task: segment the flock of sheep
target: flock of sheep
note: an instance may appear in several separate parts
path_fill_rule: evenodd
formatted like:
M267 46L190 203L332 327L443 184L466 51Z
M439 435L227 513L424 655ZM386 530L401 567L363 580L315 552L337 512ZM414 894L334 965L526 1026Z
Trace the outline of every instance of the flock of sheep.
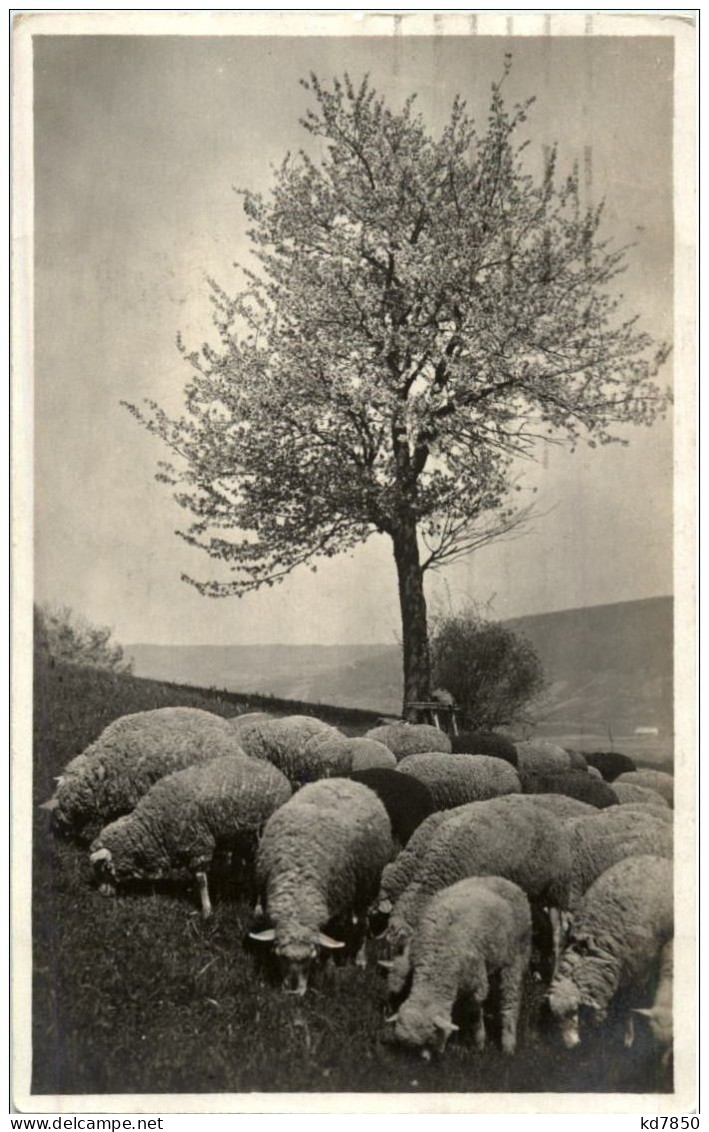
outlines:
M452 739L434 727L391 721L354 740L314 717L250 713L226 720L203 710L181 707L141 712L114 720L91 746L67 765L48 804L54 829L90 845L90 860L98 888L107 895L132 878L156 880L186 869L195 879L204 918L211 914L209 873L216 854L235 855L253 865L255 916L253 939L274 946L286 991L304 995L313 963L322 955L346 947L365 964L367 939L373 934L395 1012L387 1020L397 1041L430 1057L459 1028L453 1019L455 1003L468 1000L476 1049L486 1043L485 1011L494 1001L503 1052L514 1052L524 980L531 965L549 978L548 1002L567 1048L580 1043L579 1017L602 1023L614 999L628 1008L626 1044L632 1044L634 1015L645 1014L666 1064L671 1052L673 903L672 832L673 778L667 773L636 769L631 759L616 753L583 756L539 740L513 744L494 734L465 734ZM654 1005L638 1008L649 985L655 988Z

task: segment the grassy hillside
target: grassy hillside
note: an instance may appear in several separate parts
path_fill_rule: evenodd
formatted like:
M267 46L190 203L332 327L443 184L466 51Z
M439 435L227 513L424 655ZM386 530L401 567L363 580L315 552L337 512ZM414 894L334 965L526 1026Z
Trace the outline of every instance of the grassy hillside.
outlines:
M33 1090L34 1094L288 1091L347 1092L516 1092L525 1091L651 1092L671 1089L671 1081L662 1074L647 1034L642 1030L632 1051L624 1050L619 1020L613 1018L577 1051L565 1051L545 1022L542 984L528 980L517 1055L505 1059L493 1044L483 1055L476 1054L465 1039L454 1040L443 1059L427 1063L387 1043L383 1021L386 1011L383 982L374 965L364 972L349 966L318 974L303 1001L283 994L269 965L244 942L253 917L228 876L216 877L215 917L206 927L199 919L192 894L180 885L154 885L108 901L91 886L86 850L55 838L49 831L46 813L35 808L33 843ZM262 701L78 669L39 666L35 689L34 796L37 804L50 795L55 774L112 719L126 712L179 703L206 708L226 716ZM338 720L352 733L370 726L371 718L340 711ZM329 709L330 722L338 722L337 709Z
M529 636L541 658L550 688L541 723L546 734L598 735L607 746L609 729L615 736L632 736L637 726L657 727L666 743L673 733L673 603L669 596L520 618L508 624ZM398 646L159 646L138 644L126 646L126 654L134 657L136 674L172 681L273 694L288 699L340 704L385 713L401 711L402 693L401 655Z

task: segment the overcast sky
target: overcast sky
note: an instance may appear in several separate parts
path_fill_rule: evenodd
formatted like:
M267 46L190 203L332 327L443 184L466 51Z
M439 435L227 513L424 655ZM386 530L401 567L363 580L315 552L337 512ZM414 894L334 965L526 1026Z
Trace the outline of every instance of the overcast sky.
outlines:
M206 578L214 564L173 535L188 519L152 474L164 451L118 403L150 397L175 411L189 371L174 347L178 330L191 348L212 335L205 277L213 274L228 291L239 284L234 264L248 256L243 213L232 186L268 189L272 165L307 138L297 123L309 100L297 80L313 69L325 80L347 69L355 80L369 70L374 85L397 106L414 90L430 128L440 130L457 91L480 118L486 114L491 80L499 76L505 50L514 52L509 98L537 94L527 131L537 149L558 139L561 171L591 159L593 197L607 199L606 233L621 243L637 241L623 285L629 307L658 338L672 338L672 40L663 38L274 38L106 36L35 37L35 530L37 598L71 606L95 622L111 624L122 643L393 642L399 631L398 597L391 547L382 536L346 556L297 572L279 588L237 599L209 600L180 581L181 571ZM649 430L630 430L631 445L569 454L555 449L524 473L547 513L522 540L487 549L428 583L432 604L493 601L493 614L502 617L672 593L672 434L669 420Z

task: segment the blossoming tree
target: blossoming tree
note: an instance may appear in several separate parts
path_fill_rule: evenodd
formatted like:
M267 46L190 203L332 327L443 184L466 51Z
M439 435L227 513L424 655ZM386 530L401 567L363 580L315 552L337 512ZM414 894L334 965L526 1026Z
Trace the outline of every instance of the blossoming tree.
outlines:
M488 120L480 131L458 97L440 137L431 136L410 97L398 113L389 108L366 79L356 87L347 76L328 87L313 75L303 84L314 100L302 124L312 140L308 152L285 156L268 195L242 193L258 270L246 270L244 290L233 297L211 282L220 346L185 355L193 370L186 388L186 416L173 420L154 402L130 410L172 450L175 460L161 464L158 477L178 488L176 498L195 518L181 536L229 569L226 580L185 579L209 596L238 595L279 581L300 565L350 549L377 531L391 538L401 604L405 704L430 697L430 671L424 574L512 530L527 514L508 505L517 462L541 441L609 443L618 424L651 424L669 399L653 382L668 353L625 315L613 285L627 258L600 236L602 208L582 205L577 170L559 179L552 149L535 177L519 136L533 100L507 108L500 83L493 85Z

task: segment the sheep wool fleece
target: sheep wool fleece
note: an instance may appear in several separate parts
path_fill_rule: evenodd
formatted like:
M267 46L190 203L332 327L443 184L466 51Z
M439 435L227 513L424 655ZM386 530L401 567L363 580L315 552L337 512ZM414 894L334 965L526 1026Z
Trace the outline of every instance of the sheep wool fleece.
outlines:
M467 877L487 875L500 876L518 885L532 899L542 899L553 907L566 908L571 862L569 836L564 824L545 808L517 794L474 804L442 825L434 835L411 882L394 906L386 935L389 946L400 951L411 936L426 904L436 892Z
M378 726L368 731L364 737L381 742L391 750L398 760L417 753L436 752L451 753L451 740L445 733L432 725L400 723L399 722Z
M649 855L671 859L673 854L672 828L651 813L646 814L629 811L624 807L616 806L602 811L595 816L577 819L570 824L572 867L568 906L572 909L578 905L587 889L608 868L627 857Z
M398 766L398 771L410 775L427 786L438 809L449 809L472 802L485 800L502 795L521 792L520 780L514 768L504 760L484 755L421 753L402 759Z
M342 773L349 768L338 747L333 758L318 755L319 745L327 739L343 738L339 731L315 717L295 715L255 723L241 738L246 753L252 757L267 760L283 772L293 784L301 785L332 774Z
M137 713L120 718L107 727L90 747L67 766L57 785L55 824L67 827L78 836L88 839L97 834L106 822L131 811L154 783L165 776L190 766L228 755L244 755L243 749L222 718L200 709L173 707Z
M524 975L529 963L531 943L531 916L528 900L520 888L503 878L489 876L465 879L445 889L433 898L422 915L410 951L413 979L410 995L398 1012L395 1033L398 1040L410 1046L423 1046L433 1041L437 1030L450 1028L453 1007L458 996L468 996L477 1006L476 1046L481 1049L485 1043L485 1031L481 1008L488 995L490 973L500 972L500 1004L502 1019L502 1047L507 1054L514 1051Z
M628 857L609 868L590 886L576 914L570 933L568 943L551 986L549 1001L552 1012L562 1023L576 1016L580 1005L592 1007L600 1020L604 1017L609 1004L620 987L640 981L650 973L664 945L673 936L673 866L670 860L652 855Z
M132 812L106 827L92 845L92 851L109 849L114 877L118 882L133 877L157 879L181 867L197 872L209 867L216 847L227 848L237 845L241 836L258 830L274 812L290 798L291 788L285 776L269 764L241 756L227 756L171 774L156 783Z
M377 893L382 871L393 852L390 822L383 804L369 788L346 779L330 778L305 786L272 816L266 824L257 854L257 876L267 913L274 925L277 951L285 952L291 942L297 945L309 936L313 939L332 918L349 911L364 912Z

